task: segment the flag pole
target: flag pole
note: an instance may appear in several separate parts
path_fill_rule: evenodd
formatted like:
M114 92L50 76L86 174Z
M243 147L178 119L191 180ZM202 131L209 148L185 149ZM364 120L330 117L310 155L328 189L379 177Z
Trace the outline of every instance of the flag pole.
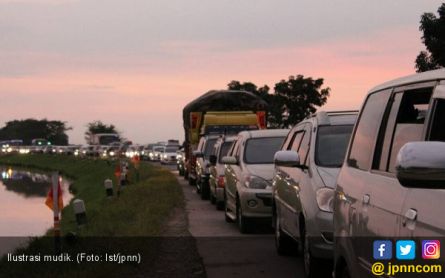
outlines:
M60 230L59 206L59 195L58 197L59 192L58 187L59 189L59 173L57 172L53 172L52 177L53 204L54 226L54 233L55 253L60 255L61 251Z

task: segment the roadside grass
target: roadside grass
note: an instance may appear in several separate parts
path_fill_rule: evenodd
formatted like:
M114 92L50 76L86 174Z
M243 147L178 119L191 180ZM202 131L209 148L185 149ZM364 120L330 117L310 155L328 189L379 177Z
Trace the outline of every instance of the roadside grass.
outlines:
M62 237L75 233L76 237L62 239L62 253L66 252L74 255L88 251L92 254L141 254L142 258L142 264L132 263L123 264L105 263L102 255L101 262L91 263L26 263L8 262L5 256L0 261L1 276L10 277L118 277L140 273L149 268L156 256L156 251L163 227L169 215L175 207L184 207L184 202L182 192L177 180L168 170L141 162L139 170L140 176L137 182L134 167L130 168L130 184L123 189L120 196L107 199L103 183L106 178L112 179L116 189L116 180L114 176L114 170L117 162L46 155L30 155L26 156L12 155L0 156L0 164L52 171L57 171L72 180L71 188L75 199L82 199L85 203L88 223L81 228L77 227L71 203L63 209L61 223ZM49 230L46 237L34 238L27 247L13 252L17 254L54 254L54 245L51 230Z

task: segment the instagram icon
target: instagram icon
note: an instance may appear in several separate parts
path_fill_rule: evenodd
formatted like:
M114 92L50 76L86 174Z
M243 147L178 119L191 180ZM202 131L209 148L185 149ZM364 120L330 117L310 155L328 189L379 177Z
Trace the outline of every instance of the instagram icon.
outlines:
M422 243L422 255L423 259L439 259L440 257L440 241L438 240L423 240Z

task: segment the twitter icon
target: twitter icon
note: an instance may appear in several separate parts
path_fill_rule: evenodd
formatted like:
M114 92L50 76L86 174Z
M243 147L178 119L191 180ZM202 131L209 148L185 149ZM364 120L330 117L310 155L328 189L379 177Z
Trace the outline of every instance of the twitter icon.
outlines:
M416 245L414 241L410 240L398 240L396 243L396 258L400 260L414 260L415 258L416 249Z

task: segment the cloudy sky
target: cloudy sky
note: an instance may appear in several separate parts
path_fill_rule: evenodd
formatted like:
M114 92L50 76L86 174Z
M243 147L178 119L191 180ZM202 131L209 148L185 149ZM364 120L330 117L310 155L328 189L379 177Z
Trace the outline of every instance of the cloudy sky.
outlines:
M251 81L259 85L267 84L271 87L280 80L298 74L325 79L325 85L331 87L332 93L324 110L359 108L367 91L376 84L401 76L414 73L414 59L423 48L419 26L420 16L425 12L435 12L444 0L333 0L329 1L321 0L0 0L0 126L9 120L31 118L66 121L73 129L69 134L71 143L82 143L86 123L96 120L115 124L124 136L137 143L145 143L172 138L183 139L181 111L183 106L196 97L211 89L223 89L230 80Z

